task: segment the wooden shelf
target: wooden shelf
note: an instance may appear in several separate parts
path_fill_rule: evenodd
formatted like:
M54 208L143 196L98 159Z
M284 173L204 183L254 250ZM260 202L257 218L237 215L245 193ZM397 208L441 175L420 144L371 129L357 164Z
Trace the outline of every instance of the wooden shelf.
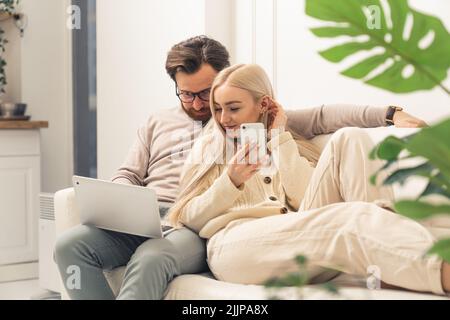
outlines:
M0 121L0 129L33 129L48 128L48 121L19 121L13 120L15 121L7 120L9 121L1 120Z

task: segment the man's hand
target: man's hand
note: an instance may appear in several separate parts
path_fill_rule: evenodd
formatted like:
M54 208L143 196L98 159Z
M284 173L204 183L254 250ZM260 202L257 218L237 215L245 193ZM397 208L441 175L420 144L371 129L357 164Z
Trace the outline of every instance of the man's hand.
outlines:
M393 120L395 127L402 128L413 128L426 127L428 126L425 121L424 121L413 116L403 111L396 111L393 116Z

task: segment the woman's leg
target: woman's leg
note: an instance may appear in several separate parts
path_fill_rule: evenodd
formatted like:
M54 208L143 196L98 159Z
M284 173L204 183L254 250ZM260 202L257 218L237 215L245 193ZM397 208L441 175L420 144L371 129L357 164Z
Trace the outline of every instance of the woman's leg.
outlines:
M100 229L89 225L79 225L68 230L60 236L57 240L54 252L55 263L56 262L66 290L71 299L79 299L83 300L94 299L115 299L114 295L103 273L104 269L111 270L120 266L126 265L134 252L139 245L149 238Z
M436 239L419 223L381 208L374 204L365 202L345 202L333 204L299 213L292 213L247 221L236 221L210 239L208 247L210 269L219 279L237 283L260 284L274 276L279 276L297 269L293 259L298 254L306 255L309 259L309 273L312 277L323 272L323 268L337 269L343 272L360 276L367 276L368 268L378 268L382 282L404 288L419 291L426 291L442 294L441 272L442 260L435 256L423 256Z
M380 172L376 186L370 185L369 180L370 176L378 170L384 164L379 160L370 160L368 156L370 152L375 146L372 140L364 130L359 128L344 128L335 132L324 149L306 191L300 210L306 210L319 207L338 202L351 201L360 201L375 202L380 206L392 210L391 204L394 200L394 193L391 186L382 186L381 182L387 177L387 172ZM448 236L449 232L450 220L446 217L436 217L419 222L434 236L439 237ZM446 288L450 288L450 269L449 264L443 262L442 271L443 284ZM395 287L382 282L382 287L391 288Z
M369 159L369 154L374 145L371 139L363 129L357 128L343 128L334 133L330 140L324 149L312 176L300 207L300 211L321 207L333 203L351 201L362 201L371 202L381 199L392 201L394 197L392 187L388 186L374 186L370 184L369 179L372 174L382 165L381 161L373 161Z
M169 282L176 276L186 273L199 273L207 270L206 257L206 247L205 240L200 238L197 234L186 228L183 228L169 233L165 238L159 239L149 239L138 247L127 266L122 286L117 299L124 300L136 299L149 300L159 300L163 298Z

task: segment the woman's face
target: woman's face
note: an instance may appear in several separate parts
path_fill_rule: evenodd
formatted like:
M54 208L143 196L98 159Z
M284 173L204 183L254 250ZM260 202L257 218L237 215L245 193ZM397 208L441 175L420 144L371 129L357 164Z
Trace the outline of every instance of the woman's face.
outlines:
M226 132L229 138L239 138L240 126L243 123L251 123L258 122L260 117L262 108L260 104L255 103L254 99L248 91L235 87L224 84L215 89L214 94L214 99L215 103L213 107L214 112L214 116L218 122Z

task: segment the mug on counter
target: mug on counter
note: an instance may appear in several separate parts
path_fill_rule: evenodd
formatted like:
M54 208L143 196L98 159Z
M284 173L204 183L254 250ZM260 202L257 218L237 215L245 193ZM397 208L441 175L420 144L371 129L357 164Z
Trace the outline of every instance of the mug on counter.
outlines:
M27 104L23 103L16 103L7 102L3 103L0 103L0 116L5 117L23 116L24 115L26 110Z

